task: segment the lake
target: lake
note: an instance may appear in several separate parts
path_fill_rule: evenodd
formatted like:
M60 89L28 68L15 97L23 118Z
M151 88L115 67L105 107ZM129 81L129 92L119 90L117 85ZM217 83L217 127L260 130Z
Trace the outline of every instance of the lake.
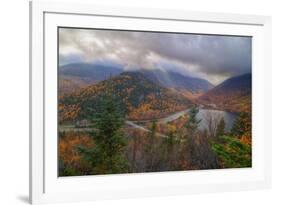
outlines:
M198 112L197 117L198 121L200 119L201 121L199 127L200 130L203 130L208 128L208 125L211 120L213 125L217 123L218 123L221 118L224 118L225 124L225 131L229 131L232 127L235 120L237 116L237 114L229 112L217 110L207 109L199 109L199 114ZM177 112L159 120L158 122L161 123L167 123L175 120L182 116L187 114L189 111L189 109L184 110L179 112Z
M230 131L237 117L237 114L229 112L217 110L204 109L200 109L198 114L197 115L197 119L201 119L199 129L203 130L208 128L208 125L211 120L213 124L213 125L217 123L218 124L220 119L223 118L224 118L225 124L225 131Z

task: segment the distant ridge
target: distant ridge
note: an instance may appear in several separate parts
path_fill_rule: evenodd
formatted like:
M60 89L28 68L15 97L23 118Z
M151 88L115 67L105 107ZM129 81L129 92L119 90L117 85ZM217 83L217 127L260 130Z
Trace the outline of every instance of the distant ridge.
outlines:
M122 71L122 69L117 67L110 66L99 64L79 63L72 63L74 64L69 64L61 66L60 66L59 70L59 74L63 76L79 77L79 78L90 81L94 82L101 81L107 79L111 76L119 75Z
M122 69L117 67L101 65L102 64L98 64L76 63L71 63L73 64L69 64L61 66L60 65L59 72L59 90L61 94L70 93L78 90L89 85L94 84L107 79L114 76L119 75L122 71Z
M144 69L143 69L138 72L141 72L149 79L165 87L170 88L181 89L185 89L191 92L205 92L214 87L211 83L206 80L199 78L189 77L173 71L164 71L157 69L152 70Z
M59 88L61 93L68 93L73 92L81 88L94 84L98 83L101 81L106 80L112 77L120 75L124 70L119 67L110 66L98 64L80 63L74 63L65 65L59 67ZM211 83L203 79L186 76L176 72L172 71L163 71L159 69L141 69L133 71L124 71L127 72L135 73L133 72L141 73L148 79L154 83L159 85L163 87L176 89L183 92L188 92L191 96L195 93L204 93L214 87Z
M251 108L251 101L252 79L252 75L249 73L233 77L226 80L212 89L207 92L199 98L199 101L204 104L214 104L219 108L234 112L245 112L243 111L249 112Z

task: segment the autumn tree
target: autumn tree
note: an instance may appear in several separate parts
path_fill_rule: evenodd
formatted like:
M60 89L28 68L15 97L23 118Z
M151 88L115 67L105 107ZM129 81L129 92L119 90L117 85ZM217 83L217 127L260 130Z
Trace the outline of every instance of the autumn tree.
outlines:
M224 135L225 129L225 121L223 117L222 117L219 122L218 126L217 127L216 134L216 138L220 138L219 137Z
M83 159L82 161L78 149L77 151L77 146L90 147L94 144L92 144L92 139L90 138L88 134L82 132L80 133L79 133L71 131L69 132L59 132L59 139L58 143L59 153L59 175L62 176L69 176L78 175L89 174L91 169L88 163L84 163Z
M219 123L220 123L221 117L219 113L214 113L210 111L207 111L205 114L204 118L205 118L207 126L208 137L213 138L215 138L216 137Z
M93 123L93 131L91 132L91 136L94 142L94 146L90 147L91 148L81 147L79 148L80 152L84 157L84 159L90 163L93 169L91 174L102 174L123 173L128 171L128 166L127 161L125 157L125 149L127 142L126 138L122 131L122 127L124 124L124 116L123 112L119 109L118 104L118 99L113 95L115 94L105 93L105 95L100 99L98 112L94 115L92 119Z
M156 171L154 170L155 166L156 158L155 153L156 155L156 131L157 125L156 120L153 120L150 131L147 136L147 141L145 149L146 157L146 171Z
M147 133L138 129L130 128L132 129L128 129L126 134L129 138L129 142L127 148L127 157L129 162L130 168L130 172L134 172L132 173L139 172L144 172L146 168L146 154L144 150L144 148L146 144L146 139Z

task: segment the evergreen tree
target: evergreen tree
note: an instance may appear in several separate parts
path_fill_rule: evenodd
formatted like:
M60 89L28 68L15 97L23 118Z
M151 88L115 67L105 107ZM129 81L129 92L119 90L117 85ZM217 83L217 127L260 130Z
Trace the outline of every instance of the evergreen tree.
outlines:
M183 140L184 144L183 151L183 155L184 161L186 161L190 166L195 167L197 164L197 156L196 158L197 152L197 148L196 139L198 135L198 130L199 124L201 121L196 118L197 113L198 115L199 109L195 107L194 107L190 109L188 113L188 119L185 125L186 132Z
M233 137L224 136L220 138L224 139L224 143L214 143L212 146L213 151L217 154L224 168L234 168L251 167L252 162L251 159L251 146L243 143L238 139Z
M219 166L217 157L213 151L212 150L210 144L208 140L206 131L202 133L198 130L200 121L202 120L197 119L197 115L200 109L196 108L192 108L189 112L189 116L188 121L187 121L185 126L187 131L186 136L186 155L188 156L187 160L192 169L211 169L218 168Z
M102 174L121 173L128 171L128 166L127 161L124 154L127 141L121 129L124 124L124 115L121 111L118 106L118 99L114 95L109 93L105 93L105 95L101 98L99 104L99 112L95 114L92 120L94 124L91 134L94 142L94 146L90 148L79 147L80 152L83 156L85 160L89 162L93 168L91 175L92 174Z
M233 125L232 129L231 130L231 134L234 136L240 136L246 133L250 133L251 131L251 113L241 112L243 113L240 113Z
M190 109L188 113L188 119L185 125L185 127L188 131L189 135L194 135L196 131L197 133L197 129L199 126L200 121L201 123L201 118L199 121L196 117L197 113L198 115L199 109L200 108L194 107Z

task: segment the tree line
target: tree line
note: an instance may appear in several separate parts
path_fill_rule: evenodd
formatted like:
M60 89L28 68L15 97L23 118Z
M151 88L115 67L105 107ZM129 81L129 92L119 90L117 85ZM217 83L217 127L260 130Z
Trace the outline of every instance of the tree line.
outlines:
M199 130L200 119L196 118L199 111L197 107L190 108L187 119L182 129L178 129L173 126L168 124L168 130L167 137L160 137L157 133L157 120L153 121L150 126L150 132L145 133L135 130L125 133L124 129L125 123L125 113L118 107L118 101L113 94L105 93L99 103L99 111L92 116L93 128L89 135L91 142L89 146L81 144L75 147L75 152L80 155L79 162L86 165L79 169L62 162L60 164L60 176L79 175L113 174L118 173L152 172L163 171L190 170L249 167L251 166L251 113L240 113L235 122L230 132L225 132L225 122L223 118L212 118L210 115L207 119L208 125L204 131Z

